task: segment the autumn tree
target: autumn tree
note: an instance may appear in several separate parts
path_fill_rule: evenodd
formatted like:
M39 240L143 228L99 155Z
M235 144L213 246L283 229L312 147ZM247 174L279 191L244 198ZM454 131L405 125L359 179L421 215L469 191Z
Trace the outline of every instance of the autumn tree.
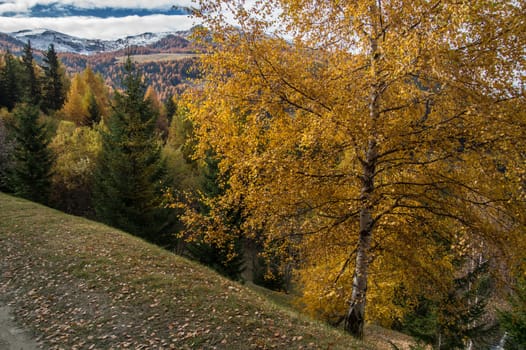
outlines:
M85 83L82 79L80 74L76 74L78 75L73 76L69 90L67 94L66 101L62 109L61 110L61 114L64 119L71 121L79 125L83 125L88 117L88 113L83 104L83 97L85 93L86 88Z
M110 104L108 88L106 87L100 74L96 74L88 67L81 73L73 76L66 98L64 105L58 114L64 119L72 121L79 125L92 125L96 124L108 114Z
M100 73L95 73L92 68L88 66L82 73L81 76L87 87L87 91L84 91L84 95L92 95L87 98L85 96L84 99L87 103L88 107L87 107L90 117L95 110L93 110L95 103L98 110L99 117L107 116L109 114L110 106L110 95L108 87L105 83L104 79ZM92 117L96 117L96 113L94 113ZM93 104L92 98L95 100ZM89 112L92 107L91 112Z
M161 234L168 220L165 210L161 209L162 190L165 185L166 168L161 155L160 140L155 131L155 126L157 115L152 108L150 101L144 99L146 89L143 83L141 74L135 70L129 59L125 67L125 74L123 78L124 91L115 95L114 110L107 122L107 130L102 132L102 147L95 172L94 193L94 202L97 216L101 221L157 243L162 243Z
M95 171L98 161L99 154L101 150L101 137L97 127L84 126L78 127L74 123L67 121L61 121L58 126L56 133L50 144L50 148L56 156L56 160L53 166L52 187L51 199L53 206L63 211L77 215L94 217L93 198L92 198L94 178Z
M524 215L520 208L524 203L522 183L525 118L524 82L526 27L523 1L422 1L402 2L379 0L351 2L304 0L274 0L245 5L244 1L202 0L199 13L210 29L205 38L213 37L210 54L201 57L206 76L195 95L191 112L202 154L211 148L220 158L219 170L229 173L228 191L216 203L217 207L243 197L244 232L264 232L269 243L294 254L304 291L304 301L313 313L344 322L345 331L363 338L366 300L370 303L368 319L390 319L397 310L393 302L397 288L402 284L411 295L447 290L453 278L452 258L473 241L484 242L486 258L508 264L521 255Z

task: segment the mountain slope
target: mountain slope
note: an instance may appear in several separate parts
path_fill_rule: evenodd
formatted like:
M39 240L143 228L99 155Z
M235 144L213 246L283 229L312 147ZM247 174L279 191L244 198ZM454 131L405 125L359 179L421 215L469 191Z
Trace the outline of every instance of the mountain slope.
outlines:
M60 59L64 65L68 74L79 73L89 66L97 73L101 73L108 85L114 88L118 88L123 71L122 58L130 54L135 61L135 55L141 55L138 59L138 68L143 73L146 85L151 85L156 91L160 98L164 100L184 89L191 79L196 77L198 73L194 67L196 52L195 44L190 40L191 31L170 33L146 33L113 41L91 40L77 38L53 31L44 29L40 30L28 30L10 34L0 33L0 54L8 50L15 55L21 55L25 43L30 40L34 49L34 55L37 62L42 63L43 50L47 50L50 43L54 44ZM159 60L160 54L163 59Z
M268 348L289 349L325 348L338 349L367 349L373 346L357 342L342 333L305 319L290 311L279 308L248 288L225 279L208 269L172 254L112 228L80 218L69 216L45 207L0 193L0 270L0 294L10 300L16 313L35 333L46 347L77 348L147 348L264 349Z
M184 38L188 37L191 31L175 32L151 33L146 33L113 40L85 39L46 29L37 29L33 30L23 30L12 33L3 33L12 39L17 40L23 44L30 40L33 48L43 51L47 50L50 44L54 44L56 51L60 53L73 53L85 55L91 55L106 52L113 52L121 50L134 46L145 47L150 45L159 46L159 43L168 36Z

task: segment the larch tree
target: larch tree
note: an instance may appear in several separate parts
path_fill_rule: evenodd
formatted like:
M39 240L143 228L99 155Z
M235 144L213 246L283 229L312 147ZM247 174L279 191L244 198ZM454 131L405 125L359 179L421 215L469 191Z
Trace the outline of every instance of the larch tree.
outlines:
M59 113L64 119L72 121L79 125L93 125L108 116L110 107L109 93L100 74L95 74L89 66L83 72L72 77L70 86L67 94L65 103Z
M80 74L77 74L73 76L69 90L67 94L65 103L62 108L60 112L63 118L73 122L80 126L85 124L89 117L89 114L85 107L83 103L83 98L85 95L87 89L85 82Z
M487 257L501 263L516 261L524 242L524 187L520 180L524 175L525 98L524 91L526 24L524 1L413 1L367 0L359 1L273 0L246 5L244 1L202 0L196 12L208 26L205 38L214 38L207 54L201 58L206 77L193 97L191 112L202 158L211 148L220 158L219 170L229 175L228 189L215 203L217 207L243 199L244 232L264 232L268 244L294 250L307 305L335 321L343 319L345 330L357 337L363 337L366 299L372 304L368 318L381 318L384 312L374 304L393 302L398 288L413 293L433 293L452 278L454 252L466 249L474 242L482 246Z
M93 97L95 100L98 111L100 113L99 117L107 116L110 109L110 104L109 90L107 85L106 85L102 76L100 73L95 73L89 66L80 74L88 90L85 92L93 96L88 98L88 110L95 105L91 99Z

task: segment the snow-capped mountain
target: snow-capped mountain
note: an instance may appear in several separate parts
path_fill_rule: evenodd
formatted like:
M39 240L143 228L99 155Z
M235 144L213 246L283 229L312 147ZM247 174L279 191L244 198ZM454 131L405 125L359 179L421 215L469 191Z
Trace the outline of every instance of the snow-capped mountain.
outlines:
M33 30L24 30L12 33L6 33L11 37L25 43L29 40L33 49L43 50L47 50L51 43L57 52L66 52L87 55L103 52L113 52L133 46L146 46L156 43L170 35L185 37L189 36L189 32L174 32L152 33L145 33L114 40L85 39L46 29L35 29Z

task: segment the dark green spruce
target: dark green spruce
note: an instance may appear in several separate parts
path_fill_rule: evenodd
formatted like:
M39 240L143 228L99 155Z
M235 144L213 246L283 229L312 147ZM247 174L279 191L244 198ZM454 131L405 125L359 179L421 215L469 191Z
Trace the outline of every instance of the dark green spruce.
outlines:
M12 130L14 137L14 149L13 154L14 162L14 166L9 178L10 185L13 189L15 194L30 200L46 204L48 202L51 185L51 170L54 160L52 152L48 147L50 140L46 124L39 123L39 111L38 107L27 104L19 104L14 110L14 121L12 125Z
M10 111L14 108L17 103L21 101L22 91L23 91L21 83L22 71L22 67L19 60L13 57L13 56L9 51L4 54L4 65L0 69L0 107L5 107Z
M93 126L97 124L101 121L101 113L100 108L93 93L89 93L88 100L88 117L86 123L86 125L91 126Z
M513 294L509 301L510 303L510 307L507 311L499 310L498 314L501 325L506 334L502 339L506 350L521 350L526 349L526 276L523 272L523 276L519 278L516 289L515 289Z
M498 330L495 324L487 319L487 306L492 290L491 280L488 271L489 261L479 263L472 269L461 276L454 279L452 287L440 300L432 300L421 298L413 312L405 316L401 328L395 327L402 331L407 333L438 350L465 349L470 343L474 349L485 348L494 341Z
M144 99L146 88L142 81L142 77L128 58L122 83L124 91L115 95L113 111L109 118L106 131L102 132L102 149L99 162L95 174L94 202L97 215L101 221L156 243L162 243L162 233L168 222L166 210L160 208L162 200L162 190L165 183L166 170L161 155L161 142L155 130L157 115L150 102Z
M42 105L42 109L47 113L58 110L63 106L66 95L66 91L64 82L65 80L63 71L61 68L60 62L55 51L53 44L50 44L48 50L44 53L43 66L42 66L44 74L42 82L43 98Z
M40 85L35 69L33 53L30 40L24 46L22 58L23 72L23 86L25 87L24 94L24 101L29 103L33 105L38 105L41 101L41 92Z

